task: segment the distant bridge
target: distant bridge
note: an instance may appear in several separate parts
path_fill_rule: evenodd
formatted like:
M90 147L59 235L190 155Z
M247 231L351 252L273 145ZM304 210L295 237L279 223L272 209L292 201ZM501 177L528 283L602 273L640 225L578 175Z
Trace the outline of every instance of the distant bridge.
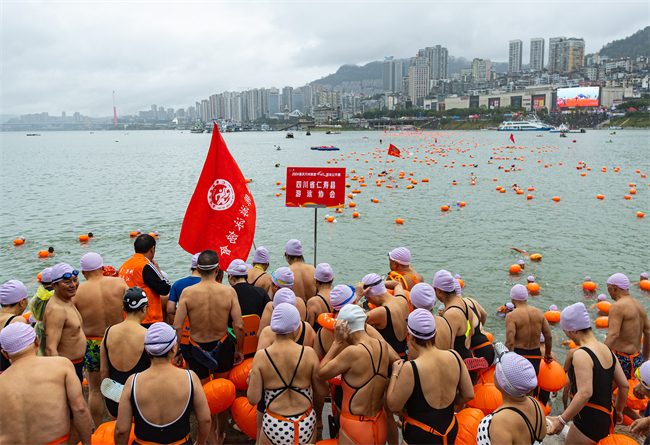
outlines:
M419 119L412 118L408 119L368 119L369 128L374 129L382 129L386 130L392 127L397 129L405 127L427 128L431 129L438 126L438 118Z
M278 131L297 130L295 131L302 130L307 130L315 127L316 125L315 121L304 121L306 122L302 122L292 123L287 125L283 127L280 127L276 130Z

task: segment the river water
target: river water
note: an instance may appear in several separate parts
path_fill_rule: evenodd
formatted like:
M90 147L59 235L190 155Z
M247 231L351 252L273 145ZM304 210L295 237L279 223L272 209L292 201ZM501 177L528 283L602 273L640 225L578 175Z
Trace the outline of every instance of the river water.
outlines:
M339 214L319 209L318 228L318 261L332 264L336 283L354 284L369 272L388 273L387 252L402 245L411 249L413 266L430 284L436 271L443 268L461 275L467 285L463 294L477 299L489 313L486 329L504 342L505 326L494 310L509 300L509 287L532 274L544 290L530 303L546 311L552 303L562 308L585 297L578 285L589 275L603 293L608 275L623 271L634 283L650 266L647 241L650 234L650 178L634 172L650 173L649 131L591 131L562 138L557 134L514 133L517 149L509 149L509 133L490 131L411 134L374 132L347 132L337 135L296 133L295 139L285 139L282 132L227 133L223 137L245 176L254 180L249 184L257 206L256 244L270 250L272 269L284 265L284 245L291 237L302 240L307 262L313 262L314 209L286 208L277 180L285 184L287 166L341 166L365 176L368 188L347 180L362 192L353 199L361 216L354 220L350 208ZM44 268L64 260L78 268L81 255L92 250L102 255L105 263L117 268L133 254L130 230L159 231L156 259L173 281L188 275L190 256L177 244L184 214L205 160L212 135L173 131L144 131L140 132L42 132L40 137L26 137L24 133L2 133L0 248L0 280L19 279L26 283L30 292L36 291L35 275ZM390 168L412 173L418 184L408 191L406 180L397 180L398 188L376 187L368 172L377 173L387 167L371 154L378 148L385 150L390 142L403 149L408 159L391 158ZM539 263L526 262L526 272L512 277L507 268L522 258L511 246L544 255ZM58 256L39 260L37 252L53 245ZM636 288L631 293L650 309L650 295ZM336 145L340 152L318 152L308 149L314 145ZM76 237L91 230L98 239L81 245ZM511 190L512 183L537 189L519 196ZM25 235L28 244L15 248L12 239ZM583 178L577 162L582 162L591 168ZM522 171L505 172L497 167L514 165ZM559 326L552 328L559 340L566 339ZM561 359L567 354L564 347L556 346L555 351ZM325 222L325 213L336 215L336 223ZM634 182L638 193L624 200ZM424 153L435 147L448 155ZM450 202L451 210L443 213L439 207ZM487 164L493 156L510 157ZM497 185L507 188L507 193L497 193ZM638 210L647 213L645 218L636 217ZM405 220L403 225L394 224L397 217ZM457 201L467 202L465 207L455 206ZM471 186L471 171L477 179Z

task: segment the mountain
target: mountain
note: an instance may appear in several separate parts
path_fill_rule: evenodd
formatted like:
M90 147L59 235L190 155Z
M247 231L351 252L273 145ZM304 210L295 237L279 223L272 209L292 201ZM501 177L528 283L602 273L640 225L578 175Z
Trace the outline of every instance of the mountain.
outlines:
M616 40L605 45L598 53L602 56L606 56L610 58L631 57L629 58L635 59L640 56L650 56L650 25L628 37L620 40Z
M354 65L342 65L335 74L331 74L313 82L314 83L324 85L341 85L342 82L347 81L360 81L368 79L382 79L382 62L378 61L374 61L362 66Z

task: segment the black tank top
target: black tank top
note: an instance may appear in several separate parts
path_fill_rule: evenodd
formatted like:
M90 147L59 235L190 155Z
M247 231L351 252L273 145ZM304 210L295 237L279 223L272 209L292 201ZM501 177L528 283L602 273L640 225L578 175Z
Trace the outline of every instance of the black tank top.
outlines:
M514 407L505 407L495 411L493 415L497 414L498 412L506 410L510 410L518 414L525 422L527 426L529 432L530 438L530 443L533 444L542 442L540 438L541 434L541 429L544 425L543 421L539 422L544 418L544 415L541 408L534 398L529 396L528 398L533 402L535 410L535 426L533 426L524 413L518 409Z
M296 342L296 343L300 345L304 345L305 333L305 323L306 322L302 321L302 331L300 336Z
M142 372L150 367L150 359L143 345L143 351L137 364L129 371L119 371L112 365L107 347L107 342L108 334L112 326L106 330L103 342L109 368L109 378L123 385L124 385L130 376L136 373ZM117 418L119 404L111 399L105 398L108 412L114 417Z
M264 272L263 270L262 274L261 274L251 283L249 283L253 286L255 286L255 284L262 276L266 274L265 270Z
M588 402L602 407L610 412L612 404L611 389L613 383L615 367L617 358L612 353L613 361L612 366L608 369L603 368L597 356L589 349L585 347L580 348L587 352L591 357L593 364L593 382L599 382L593 386L593 392L591 397ZM574 396L577 392L577 387L574 367L572 362L569 368L568 374L571 384L571 395Z
M414 377L414 387L411 395L405 405L405 410L408 415L414 419L432 428L440 434L444 434L453 420L454 414L454 408L453 401L448 407L441 409L432 408L428 403L423 393L418 369L415 362L411 361ZM462 369L458 356L451 352L458 362L459 370Z
M4 371L9 368L11 364L10 362L4 355L0 354L0 371ZM8 326L14 318L18 317L18 315L12 315L7 321L3 327L4 330L4 327Z
M471 353L469 349L465 345L466 334L455 337L454 341L454 345L453 349L460 355L463 360L471 357ZM461 299L465 305L465 310L464 310L458 306L452 306L447 309L448 310L455 308L462 311L465 317L466 323L469 323L469 315L467 303Z
M325 304L328 309L328 312L332 313L334 312L332 307L331 306L324 297L317 293L315 296L321 298L321 299ZM313 328L316 334L317 333L318 333L322 327L318 322L317 318L314 322Z
M185 409L181 415L174 421L165 425L157 425L149 423L141 414L137 403L136 392L136 381L138 373L133 376L131 392L131 402L135 427L134 431L137 439L144 441L160 444L167 444L179 441L187 437L190 432L190 416L193 405L193 384L190 371L188 369L187 374L189 379L190 385L189 393Z
M471 306L469 306L472 311L476 315L478 322L477 326L474 330L472 335L470 347L472 348L478 345L484 344L489 341L486 335L481 332L481 326L480 317L478 312L473 302L470 301Z
M398 340L395 333L390 310L387 306L382 306L386 309L387 323L385 328L381 329L375 328L382 336L387 343L403 358L406 354L407 341L406 337L402 340Z

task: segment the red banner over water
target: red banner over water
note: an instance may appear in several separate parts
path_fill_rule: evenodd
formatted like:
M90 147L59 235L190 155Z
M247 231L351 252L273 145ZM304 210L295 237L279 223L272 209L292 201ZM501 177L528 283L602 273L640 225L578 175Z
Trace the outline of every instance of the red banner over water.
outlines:
M345 198L345 168L322 168L300 167L288 167L287 172L286 207L324 206L330 208L338 208L344 206Z
M200 177L185 214L178 245L192 255L207 249L215 250L220 256L220 269L225 270L233 259L241 259L245 261L249 255L255 231L256 217L256 206L242 173L227 147L215 123L208 155Z

